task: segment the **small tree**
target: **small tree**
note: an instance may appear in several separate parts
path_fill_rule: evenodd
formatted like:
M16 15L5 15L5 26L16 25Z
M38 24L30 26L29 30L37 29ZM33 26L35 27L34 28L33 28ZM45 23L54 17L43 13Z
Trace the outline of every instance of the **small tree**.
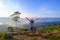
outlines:
M17 12L13 12L15 13L10 16L12 20L14 20L16 24L15 24L17 28L17 23L19 18L21 17L18 15L22 14L18 12L20 11L15 11Z
M7 28L9 32L13 32L13 28L11 27L9 27Z

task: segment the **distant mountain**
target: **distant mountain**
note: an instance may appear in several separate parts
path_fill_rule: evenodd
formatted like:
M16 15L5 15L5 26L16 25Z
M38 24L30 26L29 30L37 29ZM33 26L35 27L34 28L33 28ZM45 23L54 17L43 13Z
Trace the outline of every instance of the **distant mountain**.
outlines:
M0 25L0 33L5 32L9 31L7 29L8 25Z
M7 27L11 26L12 27L15 29L25 28L29 28L29 21L28 20L24 18L20 18L19 21L21 22L18 22L18 27L15 27L15 23L11 18L1 17L0 20L0 33L3 32L7 31ZM35 22L35 26L38 27L43 27L55 25L60 25L60 18L40 18ZM35 18L34 17L34 19L35 19Z
M39 22L35 23L35 25L44 27L49 26L53 26L60 25L60 21L56 21L54 22Z
M43 26L48 24L49 26L50 24L53 25L55 21L56 24L60 22L60 18L40 18L35 22L37 26L38 25L42 25L43 23ZM5 25L3 24L9 25L14 27L15 26L15 22L10 18L4 17L0 17L0 26L1 24ZM21 22L18 22L18 27L25 27L29 25L29 21L25 18L20 18L19 21ZM36 19L35 17L34 19Z

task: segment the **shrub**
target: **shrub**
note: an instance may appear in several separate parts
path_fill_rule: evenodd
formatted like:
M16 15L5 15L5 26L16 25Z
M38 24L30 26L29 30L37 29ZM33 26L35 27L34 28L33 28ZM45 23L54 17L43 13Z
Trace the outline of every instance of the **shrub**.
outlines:
M2 37L2 34L0 34L0 37Z
M10 32L14 32L13 28L12 27L8 27L7 30Z
M8 34L7 33L3 33L2 36L3 39L7 39L8 38Z

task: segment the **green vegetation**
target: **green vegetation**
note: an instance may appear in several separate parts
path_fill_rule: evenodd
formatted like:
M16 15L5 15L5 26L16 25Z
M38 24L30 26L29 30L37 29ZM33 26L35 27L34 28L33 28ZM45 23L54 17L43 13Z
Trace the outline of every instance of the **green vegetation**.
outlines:
M3 33L2 36L3 39L7 39L8 38L8 34L7 33Z
M49 33L49 35L47 37L48 40L60 40L60 26L48 26L50 27L46 27L44 31L47 33Z
M60 33L59 30L60 32L60 26L47 26L44 31L47 33Z
M11 31L11 29L8 30L10 31L8 35L8 33L4 33L0 34L0 38L3 37L1 38L5 39L9 38L9 35L12 34L11 36L13 37L15 35L24 35L33 37L34 40L34 37L32 36L38 36L36 37L41 36L43 40L43 38L44 38L48 40L60 40L60 26L48 26L42 29L41 28L39 29L35 28L34 30L35 30L32 35L30 31L28 28L22 28L18 31ZM29 39L31 39L30 37ZM10 28L10 27L9 26L9 28Z
M2 34L0 34L0 37L2 37Z
M13 32L14 31L12 27L8 27L7 29L9 32Z

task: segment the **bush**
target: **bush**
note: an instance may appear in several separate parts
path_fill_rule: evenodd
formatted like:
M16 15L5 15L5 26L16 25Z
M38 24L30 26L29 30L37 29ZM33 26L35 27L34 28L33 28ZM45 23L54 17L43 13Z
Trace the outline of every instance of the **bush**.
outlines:
M2 37L2 34L0 34L0 37Z
M7 39L8 38L8 34L7 33L3 33L2 36L3 39Z
M13 32L12 35L18 35L18 33L17 32Z
M10 32L14 32L13 28L12 27L8 27L7 30Z

